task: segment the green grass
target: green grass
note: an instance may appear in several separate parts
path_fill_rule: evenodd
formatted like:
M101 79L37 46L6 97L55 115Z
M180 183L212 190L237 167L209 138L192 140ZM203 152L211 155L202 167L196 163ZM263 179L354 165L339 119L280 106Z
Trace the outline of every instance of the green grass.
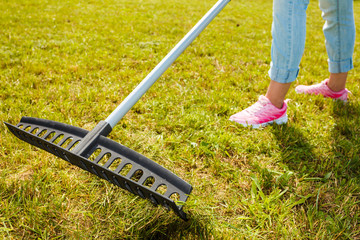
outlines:
M266 0L232 1L121 121L113 130L109 137L152 159L192 184L194 189L184 208L191 220L185 222L161 207L154 207L150 203L28 144L17 139L1 123L0 131L0 239L349 239L360 239L360 103L360 41L357 37L354 58L355 69L351 71L347 87L352 93L349 103L345 106L324 98L296 95L293 86L287 96L292 99L288 109L289 123L283 126L270 126L259 131L241 127L227 120L229 116L255 102L259 94L264 94L269 80L267 76L270 61L272 1ZM97 122L106 118L113 110L191 28L215 2L211 1L145 0L140 1L118 0L32 0L1 0L0 8L0 120L16 124L22 116L38 117L66 123L90 130ZM327 77L327 59L322 30L323 21L316 1L311 1L308 11L307 41L300 74L294 85L315 83ZM360 22L360 1L354 1L356 22Z

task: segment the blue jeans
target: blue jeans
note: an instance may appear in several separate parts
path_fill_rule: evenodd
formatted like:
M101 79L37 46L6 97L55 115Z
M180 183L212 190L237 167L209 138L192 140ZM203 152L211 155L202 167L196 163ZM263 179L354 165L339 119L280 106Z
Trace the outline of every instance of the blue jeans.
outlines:
M273 38L271 52L271 63L269 73L271 79L280 83L289 83L294 81L298 75L300 61L304 51L306 30L306 10L310 0L273 0L273 12L272 35ZM328 59L329 72L334 73L347 72L353 68L352 57L354 49L355 37L355 29L353 9L353 0L319 0L319 5L322 12L322 16L325 21L323 28Z

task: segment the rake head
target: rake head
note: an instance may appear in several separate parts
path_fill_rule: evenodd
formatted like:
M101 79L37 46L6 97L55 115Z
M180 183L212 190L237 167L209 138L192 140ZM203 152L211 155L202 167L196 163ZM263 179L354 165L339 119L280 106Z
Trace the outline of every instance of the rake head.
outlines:
M182 210L183 206L182 203L185 203L192 189L192 186L168 170L140 154L128 148L97 133L92 134L96 128L90 132L81 128L54 121L28 117L23 117L20 122L15 126L5 122L6 126L15 136L24 141L51 153L69 162L134 194L149 200L156 205L163 205L166 209L171 209L182 219L187 220L186 215ZM102 129L108 127L100 122L98 126ZM112 130L106 130L106 135Z

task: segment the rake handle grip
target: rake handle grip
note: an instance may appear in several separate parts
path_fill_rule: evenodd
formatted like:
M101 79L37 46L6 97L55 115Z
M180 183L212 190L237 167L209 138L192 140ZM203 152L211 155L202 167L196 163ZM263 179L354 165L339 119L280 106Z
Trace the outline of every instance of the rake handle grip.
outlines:
M230 1L231 0L219 0L202 18L168 54L162 60L147 76L125 99L109 116L105 121L113 128L122 118L158 79L194 40Z

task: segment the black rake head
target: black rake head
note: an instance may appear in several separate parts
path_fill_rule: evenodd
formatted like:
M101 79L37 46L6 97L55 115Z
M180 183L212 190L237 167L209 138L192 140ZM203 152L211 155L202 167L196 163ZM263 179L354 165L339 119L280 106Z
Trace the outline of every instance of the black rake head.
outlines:
M90 144L84 144L91 132L83 129L59 122L29 117L23 117L20 122L15 126L5 122L6 126L15 136L24 141L42 149L110 182L111 183L141 197L149 200L156 205L161 205L168 209L172 209L182 220L187 220L186 215L182 210L183 206L192 190L192 186L168 170L142 155L122 145L103 136L97 134ZM82 149L79 149L80 144Z

